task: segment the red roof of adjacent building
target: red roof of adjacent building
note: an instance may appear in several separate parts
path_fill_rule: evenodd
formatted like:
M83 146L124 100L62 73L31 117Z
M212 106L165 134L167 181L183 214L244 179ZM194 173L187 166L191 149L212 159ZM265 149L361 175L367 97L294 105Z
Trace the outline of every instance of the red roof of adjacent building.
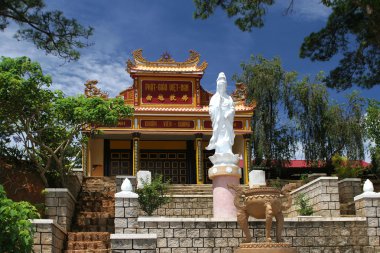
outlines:
M291 160L284 166L287 168L306 168L311 167L311 164L306 160ZM351 161L353 165L364 167L367 167L371 165L371 164L362 160L357 160L359 161ZM319 162L318 167L322 167L323 166L323 162Z

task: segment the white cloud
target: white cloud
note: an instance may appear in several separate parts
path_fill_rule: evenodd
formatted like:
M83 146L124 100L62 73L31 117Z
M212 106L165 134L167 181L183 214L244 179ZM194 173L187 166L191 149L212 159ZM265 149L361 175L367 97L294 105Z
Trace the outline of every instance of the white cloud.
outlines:
M127 57L113 56L111 51L99 50L94 46L84 51L79 61L66 63L62 60L52 55L46 55L43 51L39 50L31 43L24 41L18 41L13 38L16 28L12 26L5 31L0 33L0 56L14 57L27 56L40 63L44 72L51 75L53 79L53 84L52 89L60 89L67 95L83 94L85 81L95 79L99 81L98 87L109 93L111 97L118 95L120 91L131 85L132 81L125 69L125 62Z

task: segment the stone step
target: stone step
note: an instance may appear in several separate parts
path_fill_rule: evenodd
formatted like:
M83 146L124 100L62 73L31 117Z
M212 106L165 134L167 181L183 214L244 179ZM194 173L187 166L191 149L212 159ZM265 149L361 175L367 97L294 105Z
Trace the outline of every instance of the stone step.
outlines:
M103 212L114 213L114 200L110 201L104 200L102 201L91 200L87 201L79 201L77 204L79 208L77 210L81 212Z
M168 194L171 195L211 195L212 193L212 185L179 185L175 184L177 185L170 185L168 189Z
M109 241L110 237L110 233L106 232L68 232L68 241L74 242L75 241Z
M76 218L76 225L79 226L97 225L100 226L112 226L113 224L114 219L112 218Z
M110 248L109 242L99 241L68 241L68 245L67 250L97 250L101 249L105 250Z
M97 250L91 249L93 250L66 250L63 252L68 253L110 253L112 252L111 249L101 249Z
M79 225L75 224L72 230L75 232L106 232L113 233L115 228L114 229L114 224L100 225Z
M114 213L104 212L81 212L76 216L79 218L114 218Z
M68 233L68 239L65 253L83 253L94 252L105 253L111 252L110 247L110 233L114 233L114 214L115 210L114 203L114 195L116 188L115 179L105 177L99 178L91 178L86 177L83 182L81 191L76 204L76 215L73 222L72 231Z

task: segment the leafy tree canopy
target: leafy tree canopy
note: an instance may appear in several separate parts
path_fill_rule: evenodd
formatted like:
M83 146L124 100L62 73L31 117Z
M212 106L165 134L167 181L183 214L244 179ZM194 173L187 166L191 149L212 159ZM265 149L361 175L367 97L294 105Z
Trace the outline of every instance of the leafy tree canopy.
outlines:
M322 0L321 3L330 8L332 11L324 28L317 32L314 32L305 38L300 50L300 56L303 58L309 58L314 61L327 61L336 55L343 55L339 65L332 71L326 79L327 86L341 90L349 88L354 84L366 88L370 88L380 83L380 35L380 1L374 0ZM251 31L252 28L261 28L264 24L263 18L266 13L266 9L275 4L275 0L259 0L255 1L243 0L194 0L196 9L194 14L195 18L205 19L212 15L219 6L226 11L229 17L236 17L235 24L243 31ZM293 4L298 4L293 0L289 0L289 9Z
M81 144L86 140L86 136L82 135L82 130L86 128L90 130L97 126L113 126L117 124L119 119L131 116L133 111L130 107L124 105L122 98L106 99L99 97L88 98L84 96L67 97L60 91L53 91L47 88L51 85L51 78L43 73L39 64L31 61L27 57L15 58L16 59L2 57L0 63L0 120L0 137L0 146L6 149L11 142L11 138L16 142L29 160L35 164L40 175L47 187L49 183L45 176L48 172L60 177L60 183L64 185L65 181L64 175L71 170L73 159L80 155Z
M6 30L11 21L17 23L20 28L14 36L19 40L25 40L30 41L35 44L37 48L43 50L48 54L52 54L68 61L73 60L78 60L80 56L79 49L89 46L87 40L93 33L93 27L85 28L74 19L69 19L65 17L61 11L44 11L45 5L44 0L4 0L0 2L0 30Z
M244 82L248 87L248 99L254 102L256 106L252 121L253 135L253 153L257 164L273 167L277 165L281 166L294 155L295 145L301 145L306 159L310 161L328 161L331 165L331 160L334 154L344 155L351 159L362 159L364 155L363 138L363 110L366 102L355 92L349 95L345 104L338 104L330 100L326 87L320 80L324 78L321 74L314 81L307 77L299 80L296 72L287 72L282 68L281 61L277 58L268 60L260 56L252 56L249 62L242 64L242 74L234 77L237 81Z
M369 101L369 105L367 108L367 114L365 120L366 134L370 141L375 145L370 146L371 159L372 157L373 173L375 173L379 178L380 176L380 102L375 100L371 100Z
M284 101L283 98L288 95L286 89L289 81L293 80L295 73L291 72L288 73L283 70L280 59L276 58L272 60L268 60L260 56L251 56L250 62L240 64L243 71L241 75L233 77L238 81L247 84L248 90L248 99L256 104L255 112L252 119L252 123L253 133L252 137L253 141L253 148L256 165L262 165L271 166L275 164L280 164L290 159L294 152L294 140L291 127L288 123L280 124L279 110Z
M367 109L366 122L366 129L367 135L371 141L375 143L376 146L380 147L380 102L375 100L369 100L369 105Z

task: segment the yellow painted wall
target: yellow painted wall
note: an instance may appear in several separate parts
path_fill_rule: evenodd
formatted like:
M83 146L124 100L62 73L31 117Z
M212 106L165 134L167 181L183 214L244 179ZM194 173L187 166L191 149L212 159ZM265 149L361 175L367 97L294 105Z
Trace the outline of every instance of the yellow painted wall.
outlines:
M242 135L236 135L235 137L234 144L232 148L233 153L235 154L239 154L239 157L241 154L244 158L244 140Z
M104 140L102 139L93 139L89 141L89 146L91 154L90 157L91 162L90 163L90 176L98 177L104 176Z
M110 149L131 149L131 140L110 140Z
M140 141L140 149L144 149L161 150L171 150L173 149L182 150L186 149L186 141Z

